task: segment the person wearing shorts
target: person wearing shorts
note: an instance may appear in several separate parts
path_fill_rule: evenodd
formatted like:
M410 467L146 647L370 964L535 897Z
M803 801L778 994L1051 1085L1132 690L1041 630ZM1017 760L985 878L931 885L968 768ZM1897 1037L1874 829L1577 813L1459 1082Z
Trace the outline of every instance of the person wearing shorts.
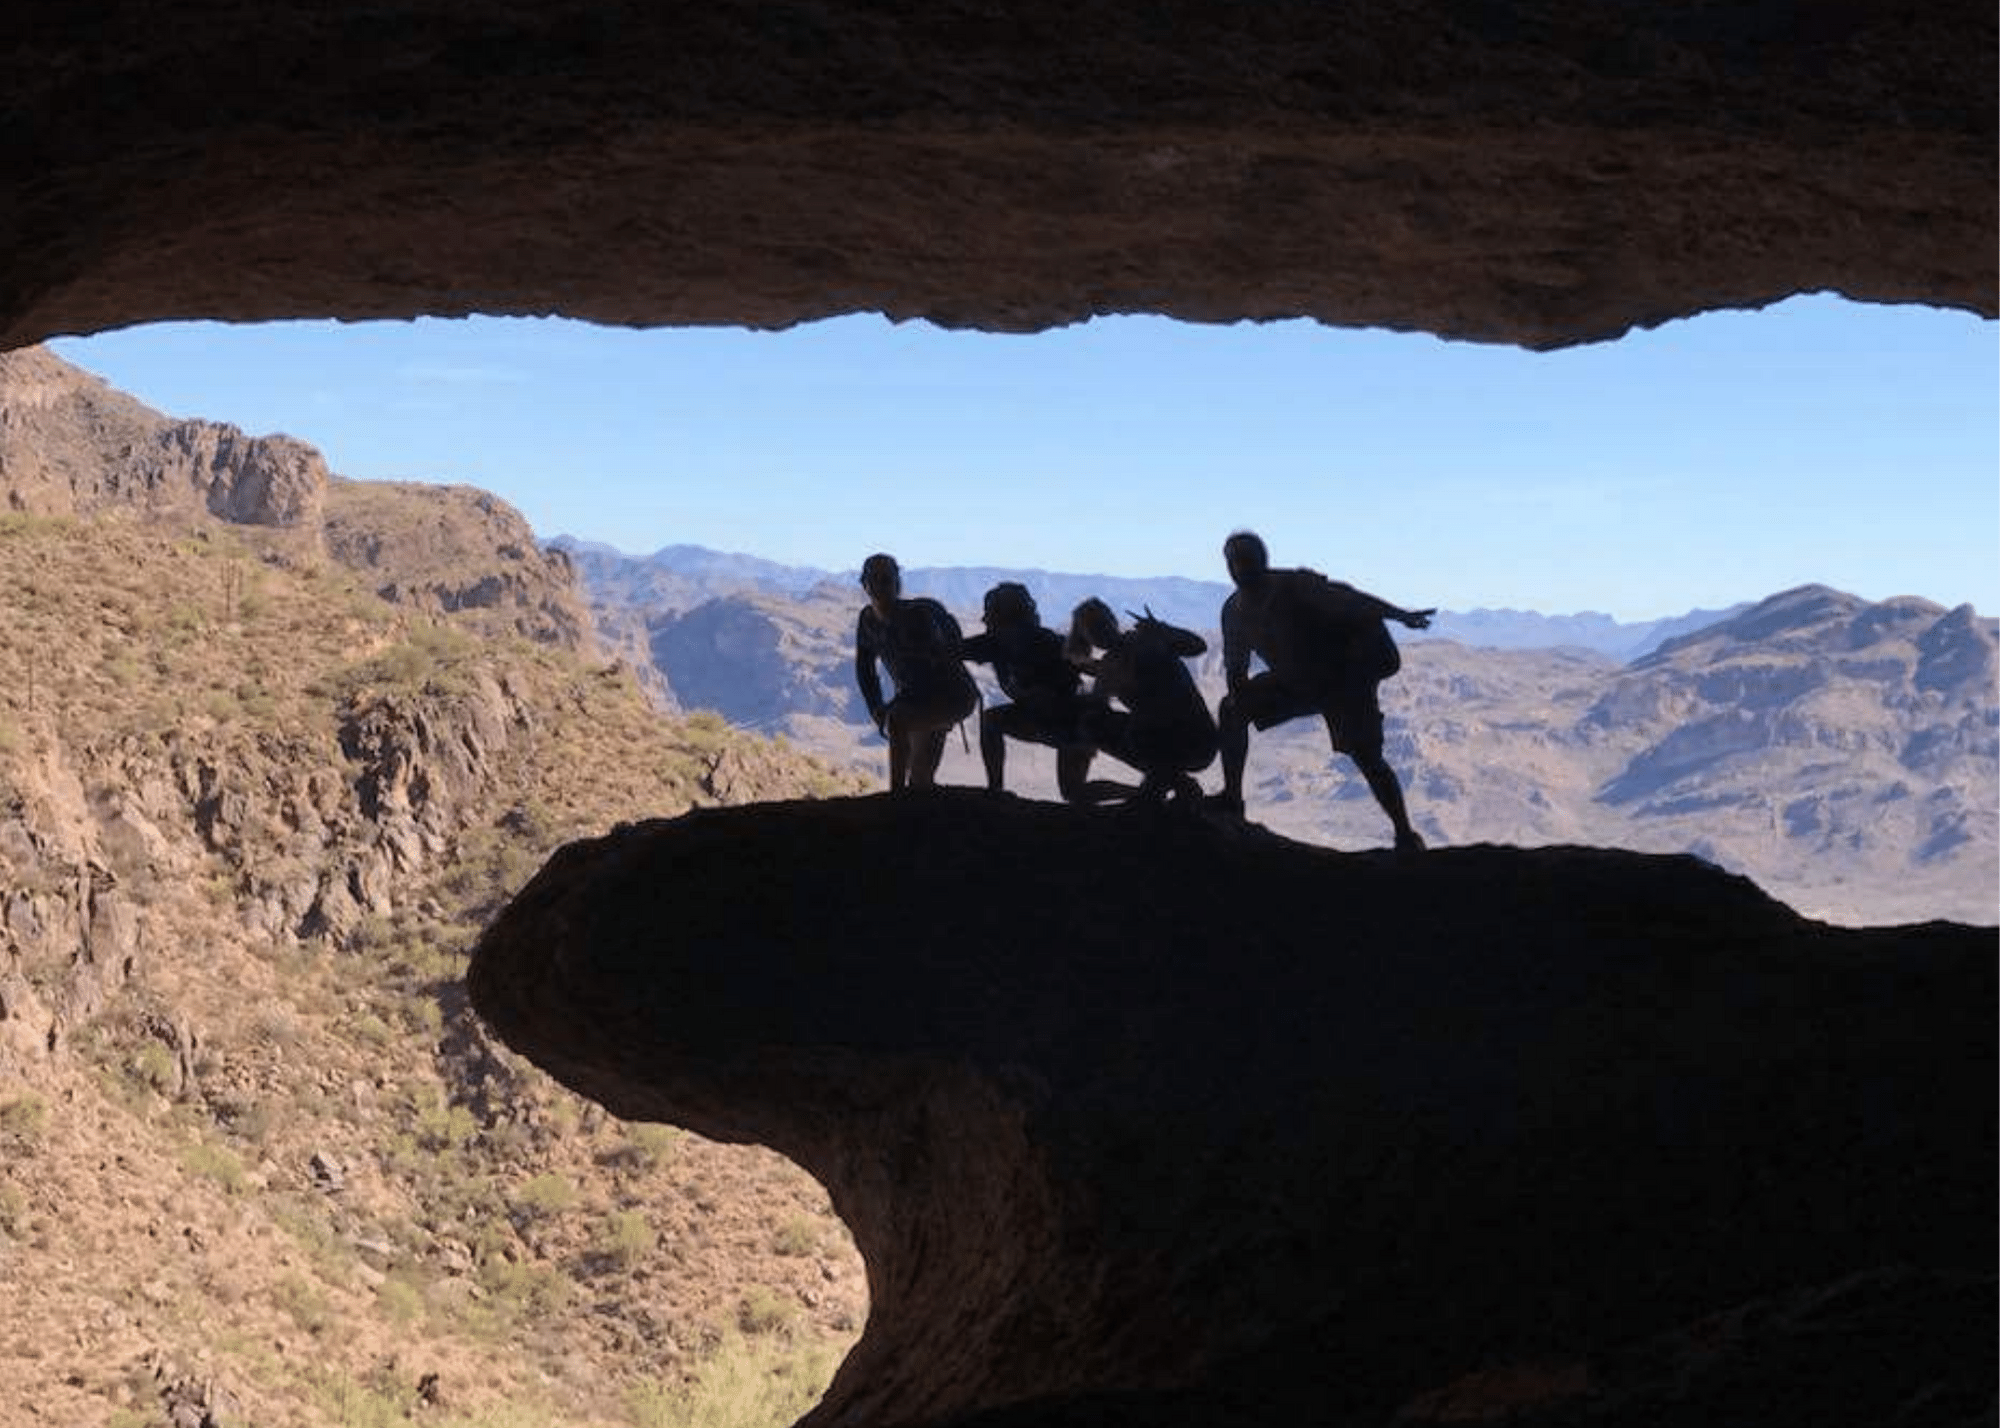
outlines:
M960 658L960 631L956 619L937 601L924 597L902 599L900 568L893 557L878 552L863 563L860 582L870 601L859 613L855 639L855 678L870 716L889 744L889 789L933 787L949 730L969 717L978 702L978 689ZM885 699L878 665L887 672L895 690Z
M1332 749L1352 759L1393 826L1397 851L1420 852L1425 844L1410 822L1400 782L1384 756L1384 726L1378 693L1380 680L1395 672L1401 662L1383 623L1392 619L1412 629L1427 628L1435 610L1406 610L1311 570L1271 570L1263 540L1242 530L1226 540L1223 553L1235 588L1222 609L1223 659L1227 690L1218 714L1223 790L1211 801L1241 815L1249 729L1264 731L1296 718L1317 714L1325 723ZM1252 677L1248 668L1253 654L1263 658L1267 668Z

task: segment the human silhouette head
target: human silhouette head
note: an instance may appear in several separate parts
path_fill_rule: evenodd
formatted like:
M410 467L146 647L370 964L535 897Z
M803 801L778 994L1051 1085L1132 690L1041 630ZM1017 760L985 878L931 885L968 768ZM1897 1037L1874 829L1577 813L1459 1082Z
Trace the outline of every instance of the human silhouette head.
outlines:
M1263 540L1253 532L1242 530L1231 534L1224 543L1223 552L1232 581L1239 587L1246 587L1260 582L1269 569L1269 556Z
M984 597L983 618L988 627L1033 624L1038 620L1038 610L1032 595L1025 586L1017 582L1002 582L989 589Z
M860 583L877 609L883 609L901 596L900 568L896 560L886 553L876 553L865 559L861 570Z
M1111 608L1101 599L1092 597L1078 604L1073 611L1072 632L1088 640L1092 648L1109 648L1117 641L1120 631L1117 619Z

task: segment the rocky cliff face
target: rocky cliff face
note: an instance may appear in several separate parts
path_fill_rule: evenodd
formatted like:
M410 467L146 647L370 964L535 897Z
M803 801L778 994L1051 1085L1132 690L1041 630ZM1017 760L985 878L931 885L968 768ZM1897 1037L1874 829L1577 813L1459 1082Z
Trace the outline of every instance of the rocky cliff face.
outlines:
M391 912L398 888L421 882L475 828L492 822L544 731L534 662L486 643L513 636L564 653L587 654L592 632L566 556L541 551L518 512L472 488L353 482L331 476L313 448L286 437L253 438L220 423L171 420L45 352L0 353L0 496L5 505L8 700L0 712L0 1040L16 1054L43 1054L143 969L158 935L144 900L203 883L234 905L246 938L345 946L360 923ZM711 798L798 787L797 770L717 738L717 758L691 779L690 792Z
M512 1046L613 1111L780 1147L826 1184L869 1264L869 1325L810 1425L1292 1424L1314 1422L1707 1423L1745 1415L1771 1427L1974 1421L1993 1397L1995 965L1990 927L1844 932L1802 920L1747 883L1694 860L1580 849L1449 848L1414 859L1331 853L1184 814L1085 810L943 788L933 793L722 811L637 826L563 849L485 933L468 976L477 1009Z
M329 475L321 456L307 444L285 436L250 437L231 425L205 421L172 421L40 348L0 354L0 495L9 510L39 514L87 516L115 513L177 519L206 514L228 522L295 530L311 544L318 541Z
M0 502L17 513L48 516L142 518L199 530L210 520L283 532L286 541L269 549L274 558L308 562L325 558L367 575L382 598L434 614L454 615L485 633L513 635L578 649L591 639L590 621L566 555L542 549L521 514L489 494L472 488L347 481L331 474L318 450L287 435L252 437L225 423L168 418L38 347L0 355Z
M451 615L490 634L511 634L567 648L585 647L592 640L592 626L567 556L557 550L543 550L520 513L489 493L471 487L335 480L330 483L326 499L325 541L329 556L373 580L380 598L435 614Z

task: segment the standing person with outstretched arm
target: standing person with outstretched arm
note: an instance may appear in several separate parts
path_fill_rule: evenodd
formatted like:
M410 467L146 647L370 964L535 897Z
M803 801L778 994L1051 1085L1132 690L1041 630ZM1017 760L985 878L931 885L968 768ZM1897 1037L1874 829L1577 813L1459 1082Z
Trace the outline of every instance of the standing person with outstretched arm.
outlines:
M889 742L889 787L893 790L933 787L949 729L967 718L978 703L978 689L960 658L961 631L957 621L939 602L925 597L902 599L900 568L893 557L877 552L863 563L860 582L870 601L858 615L855 643L855 678L871 718ZM877 663L887 669L895 691L885 700Z
M1224 787L1211 801L1241 816L1250 726L1263 730L1311 713L1324 718L1332 749L1350 756L1393 825L1398 852L1421 852L1425 844L1410 822L1400 783L1385 758L1378 683L1400 669L1400 655L1383 622L1393 620L1413 629L1427 628L1435 610L1407 610L1308 569L1271 569L1263 540L1244 530L1227 539L1223 552L1235 589L1222 606L1221 620L1227 692L1218 712ZM1252 654L1262 657L1267 669L1251 678L1248 667Z

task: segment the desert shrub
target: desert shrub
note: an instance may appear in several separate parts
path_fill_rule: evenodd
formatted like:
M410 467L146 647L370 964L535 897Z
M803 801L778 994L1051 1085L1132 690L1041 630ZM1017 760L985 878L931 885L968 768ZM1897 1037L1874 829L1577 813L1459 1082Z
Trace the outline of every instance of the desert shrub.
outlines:
M385 1048L394 1042L395 1034L386 1022L372 1012L365 1012L353 1022L352 1033L356 1040L375 1049Z
M667 1162L681 1136L680 1130L675 1127L650 1123L639 1123L627 1127L625 1144L616 1155L620 1162L642 1172L651 1172Z
M327 1223L309 1210L294 1206L274 1205L270 1211L273 1221L295 1239L311 1258L315 1271L326 1281L340 1283L349 1279L353 1255L351 1248Z
M19 1187L9 1183L0 1184L0 1233L12 1238L20 1238L28 1228L29 1218L26 1197Z
M551 1266L514 1261L496 1256L481 1264L477 1276L478 1282L487 1295L489 1306L507 1322L518 1323L525 1319L546 1317L563 1310L573 1286L570 1280Z
M530 1218L540 1218L556 1214L573 1207L578 1200L578 1193L574 1185L564 1176L551 1172L537 1175L518 1188L513 1197L513 1204L518 1211Z
M229 1149L198 1141L183 1148L180 1158L183 1167L191 1172L213 1181L232 1194L241 1192L246 1184L246 1173L242 1161Z
M48 1105L40 1096L31 1092L0 1102L0 1139L16 1150L30 1154L39 1147L45 1135L48 1121Z
M806 1414L823 1396L840 1358L838 1348L822 1342L799 1344L730 1335L702 1361L688 1384L671 1384L648 1378L630 1386L625 1393L625 1409L637 1428L781 1428Z
M405 1326L414 1324L423 1319L426 1309L424 1297L418 1288L403 1278L392 1276L383 1281L377 1290L377 1307L391 1323Z
M134 1056L129 1068L134 1081L164 1095L170 1093L175 1083L177 1068L175 1057L169 1048L157 1041L147 1041Z
M600 1233L598 1247L601 1254L619 1269L631 1270L653 1252L657 1245L657 1233L642 1212L637 1210L613 1211L607 1216Z
M301 1034L299 1021L289 1007L274 1004L259 1008L253 1019L253 1034L274 1047L287 1047L298 1041Z
M274 1305L289 1316L300 1329L315 1336L322 1334L335 1323L336 1313L326 1295L299 1275L288 1274L277 1282L269 1292Z
M320 1405L341 1428L405 1428L412 1421L406 1404L395 1391L362 1383L344 1373L328 1372L318 1377L315 1386Z
M429 1151L455 1150L469 1141L477 1134L479 1127L476 1119L467 1107L449 1103L439 1094L417 1107L413 1128L419 1145Z
M792 1300L767 1286L752 1286L739 1301L737 1311L738 1326L744 1333L754 1335L775 1334L789 1327L797 1313L797 1306Z
M819 1244L818 1227L805 1215L794 1215L781 1224L774 1233L772 1248L780 1256L801 1257L815 1253Z

